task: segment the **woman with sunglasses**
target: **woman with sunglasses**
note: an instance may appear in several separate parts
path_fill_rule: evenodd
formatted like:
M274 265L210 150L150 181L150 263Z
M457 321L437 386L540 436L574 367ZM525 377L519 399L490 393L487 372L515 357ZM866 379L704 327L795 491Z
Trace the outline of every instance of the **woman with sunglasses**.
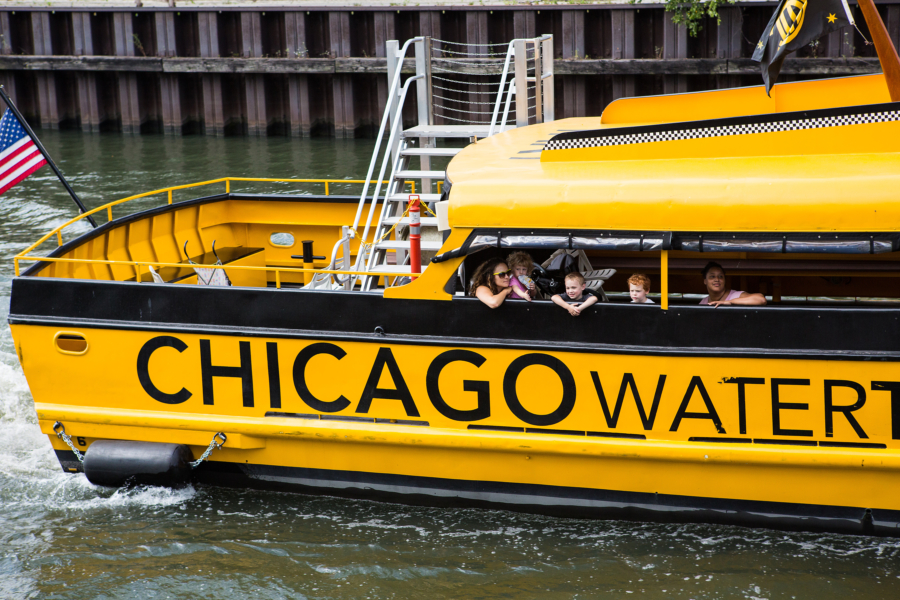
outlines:
M476 297L491 308L498 308L513 291L510 282L512 273L503 258L495 258L482 263L475 272L470 289L470 294Z

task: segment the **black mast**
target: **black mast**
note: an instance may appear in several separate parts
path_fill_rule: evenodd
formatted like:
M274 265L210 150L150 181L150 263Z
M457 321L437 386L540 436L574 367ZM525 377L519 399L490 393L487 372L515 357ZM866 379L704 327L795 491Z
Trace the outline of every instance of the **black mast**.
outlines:
M32 140L70 195L82 214L88 211L62 174L27 122L15 106L1 85L0 86L0 95ZM87 216L87 219L94 228L99 227L92 216Z

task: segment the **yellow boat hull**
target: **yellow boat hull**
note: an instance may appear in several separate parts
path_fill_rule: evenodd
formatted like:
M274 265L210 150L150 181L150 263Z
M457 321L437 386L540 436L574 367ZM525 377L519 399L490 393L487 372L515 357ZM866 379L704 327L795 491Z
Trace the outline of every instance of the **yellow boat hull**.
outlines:
M601 351L558 351L538 345L532 349L405 341L379 336L314 336L195 332L176 330L82 327L17 323L11 318L16 348L35 398L39 421L66 469L79 469L70 450L52 431L59 420L82 452L99 438L189 444L197 458L218 430L226 434L229 441L194 472L200 482L443 504L488 505L574 516L695 520L892 534L900 523L900 453L894 438L891 389L876 389L897 371L892 362L730 357L659 356ZM53 349L60 330L81 335L88 343L83 355ZM855 385L867 390L869 401L852 410L839 410L859 402Z
M367 206L351 198L231 194L199 198L127 216L63 244L46 257L17 256L33 264L13 280L9 322L43 430L49 435L65 470L80 470L75 454L53 432L59 421L82 451L99 439L187 444L198 458L218 431L229 441L194 471L196 481L420 502L497 506L567 515L708 521L895 535L900 531L900 318L898 282L897 137L900 115L876 90L883 80L873 77L779 86L772 102L759 89L618 102L602 119L578 119L520 128L470 144L451 160L436 221L447 229L439 253L421 275L403 285L394 271L366 273L375 287L337 277L345 291L313 289L313 274L329 279L335 263L298 256L297 240L325 251L341 238L346 267L372 244L404 261L398 230L390 240L345 233ZM583 252L589 267L622 271L607 287L624 291L626 272L647 273L660 283L658 307L599 302L575 319L551 302L505 302L497 311L457 292L484 259L516 249L532 250L539 261L562 249ZM727 263L736 289L771 294L772 306L699 307L686 297L705 291L697 271L711 257ZM212 243L217 241L234 288L198 286L184 253L210 265ZM649 107L661 117L644 128L638 121ZM814 300L822 296L843 298L843 304ZM152 283L151 264L165 283Z

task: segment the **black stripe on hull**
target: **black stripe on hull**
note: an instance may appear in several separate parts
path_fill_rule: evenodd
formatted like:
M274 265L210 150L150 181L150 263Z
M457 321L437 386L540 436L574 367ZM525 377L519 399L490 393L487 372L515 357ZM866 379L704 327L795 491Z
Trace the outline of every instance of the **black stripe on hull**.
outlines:
M804 531L817 531L884 536L900 536L900 511L883 509L727 499L530 484L462 480L387 474L217 462L206 462L194 471L194 480L199 484L247 489L267 490L372 500L424 506L502 509L561 517L644 521L709 523ZM65 471L73 463L78 464L71 451L55 450Z
M751 356L773 358L897 361L900 357L900 312L897 308L739 307L672 306L667 310L625 304L599 303L575 319L551 302L507 302L493 311L474 298L455 297L450 301L387 299L376 293L262 288L214 288L199 286L22 277L13 279L9 323L56 324L163 331L217 332L226 335L345 338L381 343L547 348L585 352L704 356ZM387 335L376 335L376 328Z
M297 330L204 326L191 327L171 324L146 325L141 323L51 318L11 318L7 321L12 324L133 331L148 331L156 333L229 336L234 337L287 339L344 342L368 342L382 345L386 344L491 349L507 349L529 351L538 351L540 342L525 340L487 340L455 337L368 335L316 330ZM549 350L579 353L657 356L707 358L711 357L822 360L861 361L900 361L900 352L864 352L795 350L777 351L753 348L718 349L648 346L593 344L557 342Z

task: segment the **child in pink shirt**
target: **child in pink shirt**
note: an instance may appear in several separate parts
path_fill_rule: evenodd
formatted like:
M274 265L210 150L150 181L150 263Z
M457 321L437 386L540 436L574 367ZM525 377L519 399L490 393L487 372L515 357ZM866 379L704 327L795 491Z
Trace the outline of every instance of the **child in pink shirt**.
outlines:
M513 273L510 282L511 287L513 287L513 294L517 297L530 301L537 297L535 285L531 277L534 267L534 261L530 254L523 251L518 251L510 254L507 258L507 264Z

